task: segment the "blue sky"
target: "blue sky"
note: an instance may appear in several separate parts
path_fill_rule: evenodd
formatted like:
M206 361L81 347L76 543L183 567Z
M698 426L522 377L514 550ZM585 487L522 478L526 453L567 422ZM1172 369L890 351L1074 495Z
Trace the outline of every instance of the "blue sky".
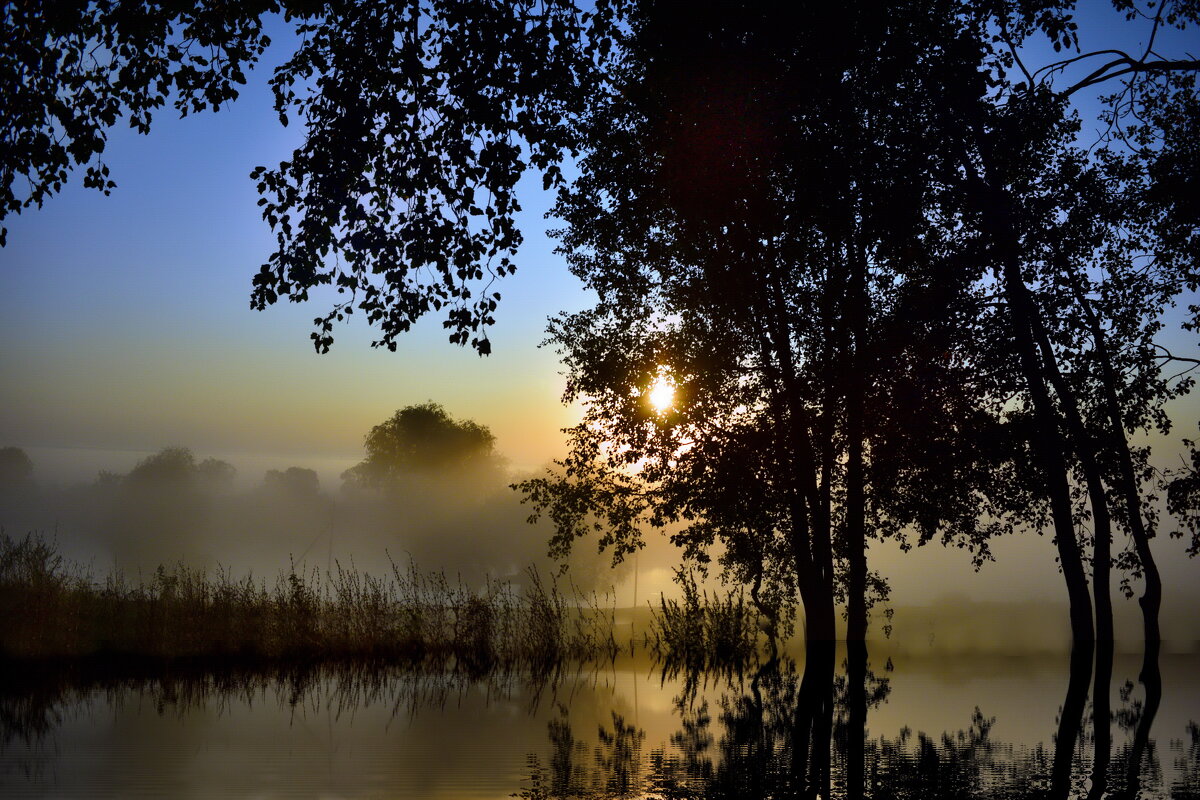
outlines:
M559 403L562 385L554 352L539 349L547 315L586 305L587 299L544 233L550 198L535 177L522 186L524 246L519 255L519 272L499 285L504 298L491 337L495 352L489 359L447 344L438 319L430 319L403 339L396 354L370 348L371 333L360 318L338 330L332 353L319 357L308 342L313 317L326 312L326 299L317 293L309 304L282 304L260 313L249 310L250 279L273 248L273 238L258 212L251 168L284 160L299 142L300 129L279 125L264 81L271 67L290 52L282 34L235 103L220 112L178 120L170 109L160 112L148 137L120 128L113 131L104 158L119 186L109 198L80 186L78 178L43 207L9 219L9 246L0 253L0 443L29 447L153 450L172 443L191 446L200 453L357 457L366 431L397 408L433 399L455 415L487 424L498 436L498 446L517 466L536 467L559 450L560 429L576 417Z

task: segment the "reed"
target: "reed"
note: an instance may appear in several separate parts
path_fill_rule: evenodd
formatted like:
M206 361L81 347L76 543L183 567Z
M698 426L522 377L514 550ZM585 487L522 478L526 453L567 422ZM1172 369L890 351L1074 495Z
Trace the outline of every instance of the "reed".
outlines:
M646 638L648 646L667 666L675 665L702 670L715 667L749 663L757 657L762 619L741 590L722 594L711 594L706 590L699 590L693 573L681 568L676 570L677 582L684 594L679 601L660 595L659 608L653 614L650 631Z
M414 565L392 565L390 576L375 576L338 564L327 572L300 569L294 562L273 581L235 576L227 568L209 572L182 565L159 567L149 579L134 581L118 573L97 581L88 571L67 563L52 545L36 534L17 539L0 532L0 536L0 656L13 660L86 657L216 660L405 660L470 671L547 667L563 660L585 661L616 657L610 614L602 613L593 595L565 594L558 582L531 569L524 590L502 580L475 588L448 579L444 573L423 573Z

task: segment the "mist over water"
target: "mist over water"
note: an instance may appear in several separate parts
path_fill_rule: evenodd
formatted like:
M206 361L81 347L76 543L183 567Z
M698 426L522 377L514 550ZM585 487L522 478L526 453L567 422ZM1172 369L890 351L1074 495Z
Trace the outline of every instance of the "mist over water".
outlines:
M1058 576L1035 554L1049 542L1034 535L996 543L997 561L976 576L957 552L934 546L901 555L892 543L876 543L873 554L896 588L890 619L876 608L866 676L855 676L843 651L811 671L799 634L778 658L702 671L656 661L638 644L652 623L652 610L679 555L662 536L650 533L649 547L614 570L592 541L579 541L568 561L567 579L584 592L616 587L614 625L621 652L611 661L554 664L542 672L495 670L454 662L244 665L128 669L86 662L12 671L0 696L0 792L11 797L220 795L330 796L661 798L816 796L1021 798L1085 796L1097 768L1095 699L1077 708L1091 680L1068 655L1070 634ZM239 463L176 447L115 460L88 480L69 482L35 469L31 480L11 481L0 492L0 523L10 536L40 530L101 580L110 568L147 579L160 564L182 563L271 579L294 563L301 574L345 567L379 574L411 564L477 588L502 579L520 586L530 564L548 574L559 567L545 556L549 527L532 525L503 463L407 475L383 492L343 482L335 468L312 469L303 458L255 462L255 475ZM1109 695L1111 745L1107 775L1112 797L1194 798L1200 784L1200 694L1194 586L1184 583L1167 596L1159 706L1141 675L1136 604L1117 600L1118 653L1111 678L1095 690ZM639 580L638 612L629 612L635 574ZM1192 564L1163 560L1166 575Z

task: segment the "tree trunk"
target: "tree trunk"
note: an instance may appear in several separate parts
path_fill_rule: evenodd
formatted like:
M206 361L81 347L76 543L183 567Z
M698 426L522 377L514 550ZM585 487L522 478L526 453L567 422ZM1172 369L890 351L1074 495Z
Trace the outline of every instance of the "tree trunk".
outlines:
M827 519L822 525L821 508L821 493L817 484L817 467L807 423L795 378L795 366L790 348L789 329L781 317L786 306L777 280L768 281L759 299L761 312L757 316L759 354L771 387L771 403L777 435L785 445L778 467L787 473L789 525L787 534L792 556L797 589L804 612L806 641L832 642L835 638L835 629Z
M864 349L866 334L867 302L865 257L857 247L852 257L852 273L847 299L847 316L852 332L853 354L847 376L846 403L846 432L847 444L845 530L845 542L848 565L847 608L847 642L865 642L868 621L866 600L867 573L865 519L864 416L864 374L866 367Z
M1037 434L1032 444L1040 462L1046 480L1060 563L1068 591L1073 639L1078 644L1093 641L1095 636L1092 618L1092 609L1079 546L1075 535L1063 443L1058 426L1058 417L1046 386L1033 341L1030 319L1031 313L1028 291L1021 278L1015 252L1009 252L1001 270L1022 372L1025 377L1032 400Z
M824 510L818 476L819 456L814 451L812 436L813 425L805 409L802 389L796 378L797 370L791 347L791 330L786 319L786 297L777 275L768 281L769 299L767 321L771 346L778 358L778 380L783 396L780 423L783 427L791 456L790 483L792 526L792 545L796 561L798 582L810 584L800 587L806 615L806 636L818 641L832 641L836 639L832 553L830 520Z
M866 691L867 669L867 650L865 642L848 640L847 647L847 709L848 713L846 737L846 795L849 800L860 800L865 797L865 760L867 704Z
M812 708L812 733L806 797L830 797L831 772L830 767L834 703L833 692L834 680L835 646L830 642L820 642L807 649L805 673L802 682L801 692L806 695L805 704Z
M1162 700L1162 687L1161 674L1158 661L1159 651L1158 643L1146 642L1143 664L1139 679L1145 689L1146 695L1141 716L1138 720L1129 752L1129 760L1127 765L1125 795L1132 799L1140 796L1141 768L1149 743L1150 732Z
M1118 462L1118 489L1125 503L1129 529L1144 574L1145 586L1143 595L1139 600L1143 616L1144 634L1147 650L1153 645L1156 650L1161 639L1159 621L1162 592L1161 578L1149 544L1149 536L1144 523L1141 500L1129 446L1121 416L1116 387L1116 379L1102 326L1090 303L1072 273L1068 272L1074 292L1088 322L1101 368L1104 403L1110 426L1113 446Z
M1033 407L1036 431L1031 444L1039 462L1045 481L1055 532L1054 539L1068 592L1073 639L1078 644L1095 641L1091 602L1073 522L1066 462L1057 413L1049 393L1034 341L1032 322L1034 310L1020 270L1017 234L1012 224L1011 200L1004 191L990 186L975 171L970 159L964 156L964 163L987 229L993 236L1000 260L999 274L1008 306L1020 369L1026 381Z
M1082 718L1087 699L1089 679L1091 675L1093 648L1089 642L1072 648L1068 689L1061 711L1055 745L1055 752L1052 770L1050 797L1056 800L1066 800L1070 797L1072 760L1082 725Z
M1101 800L1107 791L1107 773L1111 758L1112 737L1111 732L1111 711L1110 698L1114 643L1110 641L1100 641L1097 646L1094 686L1092 694L1093 698L1093 738L1094 742L1093 765L1088 800Z
M1110 587L1112 530L1107 497L1101 472L1097 459L1099 449L1085 424L1074 394L1059 370L1049 338L1037 308L1033 308L1031 314L1034 332L1042 357L1046 373L1058 396L1083 472L1093 516L1093 595L1095 603L1096 637L1098 641L1113 642L1114 632Z

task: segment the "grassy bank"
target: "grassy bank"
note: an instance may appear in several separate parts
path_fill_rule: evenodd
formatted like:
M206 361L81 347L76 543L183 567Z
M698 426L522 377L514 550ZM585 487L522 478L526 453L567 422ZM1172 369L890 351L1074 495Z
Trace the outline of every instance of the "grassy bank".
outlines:
M603 607L596 596L564 595L558 584L531 571L522 589L501 581L475 590L438 573L426 574L393 564L390 576L372 576L339 566L327 572L297 570L295 565L272 580L233 577L230 571L205 572L182 565L158 569L149 580L134 581L117 573L100 580L66 561L42 538L0 536L0 654L9 659L112 658L266 660L380 659L437 662L468 669L535 667L563 660L591 660L613 656L619 648L613 636L612 611Z

